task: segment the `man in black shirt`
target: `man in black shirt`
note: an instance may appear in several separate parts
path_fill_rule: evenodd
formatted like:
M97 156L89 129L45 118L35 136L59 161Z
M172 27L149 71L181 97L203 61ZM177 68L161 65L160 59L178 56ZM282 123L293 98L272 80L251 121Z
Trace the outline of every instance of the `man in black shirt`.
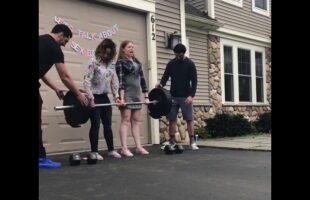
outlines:
M46 74L54 64L56 68L61 80L66 87L70 90L74 92L82 105L87 105L88 101L84 94L79 91L68 72L64 63L64 55L62 51L60 46L65 46L72 36L71 30L65 25L61 24L57 24L52 30L50 34L39 35L39 78L46 84L55 91L58 97L62 99L64 95L63 93L56 85ZM42 112L42 104L43 102L38 88L39 96L39 168L56 168L61 167L61 163L54 162L47 158L45 149L43 145L41 124L42 124L41 116ZM39 87L40 89L40 82Z
M194 137L193 114L193 99L195 95L197 86L197 73L195 65L192 60L188 58L184 55L186 51L186 47L182 44L177 44L174 49L175 58L171 60L167 65L164 73L161 79L160 84L157 84L157 87L164 87L170 76L171 78L171 82L170 91L172 98L172 107L170 112L167 117L169 120L169 128L170 144L173 150L176 143L175 136L178 110L181 108L183 116L183 119L187 121L187 129L189 134L190 140L190 149L195 150L199 149L195 141Z

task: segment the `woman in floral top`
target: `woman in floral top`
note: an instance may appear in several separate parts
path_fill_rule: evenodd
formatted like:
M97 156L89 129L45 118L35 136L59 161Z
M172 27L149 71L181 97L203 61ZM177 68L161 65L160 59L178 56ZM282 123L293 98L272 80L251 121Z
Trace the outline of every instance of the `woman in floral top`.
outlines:
M103 160L103 158L98 152L98 139L100 124L100 119L103 125L104 131L104 137L106 141L108 148L108 155L116 158L120 158L122 156L115 151L114 151L112 125L111 119L112 117L112 106L99 107L95 107L95 104L110 103L108 93L112 92L115 102L119 105L120 101L118 93L119 86L119 82L112 62L116 54L116 46L114 42L110 39L105 39L97 46L95 53L95 58L92 58L87 66L86 74L84 77L84 89L85 89L89 99L91 110L91 114L90 118L91 122L91 127L89 133L90 142L91 146L91 151L96 152L98 160Z

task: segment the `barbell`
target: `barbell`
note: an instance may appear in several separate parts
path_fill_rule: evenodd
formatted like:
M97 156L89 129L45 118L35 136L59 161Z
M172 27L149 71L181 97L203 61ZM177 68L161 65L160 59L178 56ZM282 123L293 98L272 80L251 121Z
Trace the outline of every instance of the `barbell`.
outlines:
M75 108L77 106L73 105L67 105L63 106L58 106L54 107L55 112L56 111L63 110L71 108ZM94 107L98 107L113 106L118 104L116 103L106 103L104 104L95 104ZM125 103L125 107L127 105L133 105L148 104L144 102L128 102L130 103ZM150 101L149 104L155 104L159 102L156 100L152 101Z
M57 111L63 110L64 112L66 122L72 127L79 127L87 122L90 117L91 110L90 106L82 106L78 99L72 91L69 91L65 94L63 102L63 106L58 106L54 107L54 110ZM148 106L148 113L152 118L157 119L161 118L161 116L165 116L170 112L172 104L172 99L169 91L164 88L154 88L148 94L150 102L147 106ZM108 103L104 104L95 104L95 107L112 106L118 104L114 103ZM144 102L129 102L124 105L143 104L147 104Z

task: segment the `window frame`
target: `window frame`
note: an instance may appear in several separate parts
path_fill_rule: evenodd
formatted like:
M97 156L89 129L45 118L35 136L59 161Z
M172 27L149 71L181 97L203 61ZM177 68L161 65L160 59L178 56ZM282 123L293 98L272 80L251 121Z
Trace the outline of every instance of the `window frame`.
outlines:
M239 0L239 2L238 2L234 0L221 0L232 5L240 7L243 7L243 0Z
M233 72L225 72L225 56L223 53L223 69L224 77L223 75L224 80L224 82L227 75L232 76L233 79L234 77L234 72L233 63L231 63L232 64L232 68L231 71ZM223 48L223 52L225 52L224 46L229 47L227 48L231 48L231 53L232 55L230 56L233 56L233 46L224 45ZM232 92L232 98L234 101L234 78L232 81L232 86L233 86L232 90L231 94ZM224 89L225 94L226 95L226 91ZM232 61L233 62L233 57L232 58L231 57ZM226 97L225 95L225 101L226 101ZM225 82L223 83L225 84Z
M270 17L270 0L266 0L266 10L263 9L255 6L255 1L257 0L252 0L252 11L256 13Z
M220 42L221 50L221 79L222 103L225 105L268 105L267 98L266 75L265 50L265 47L256 46L240 42L234 41L229 40L221 38ZM250 50L251 66L251 97L252 101L246 102L239 102L239 81L238 58L238 48ZM233 101L225 101L225 84L224 79L225 81L224 62L224 46L232 47L233 69L233 89L234 87L233 96ZM263 66L262 64L263 90L263 102L257 102L256 75L256 62L255 53L257 52L262 53L262 60Z
M238 82L239 98L239 102L241 102L240 97L240 86L239 81L241 77L245 78L249 78L250 80L251 89L249 95L249 99L252 99L253 97L252 92L253 94L252 81L252 70L253 70L252 66L252 62L251 49L241 47L237 47L237 61L238 65L237 66L238 70L237 74ZM249 68L250 72L249 74L244 73L240 73L241 70L239 70L239 64L241 61L239 59L239 50L244 51L248 51L249 53L250 69ZM242 103L248 103L253 101L242 101Z
M261 55L262 60L261 61L262 68L261 75L259 75L256 73L256 93L257 93L257 88L258 90L257 85L257 79L262 79L263 82L261 83L264 83L263 70L263 56L262 52L255 51L255 56L256 58L256 53L260 53ZM262 93L263 91L262 100L263 98L262 103L264 100L264 96L265 92L263 87L262 90L263 90ZM257 73L257 62L256 64L256 71ZM257 95L256 96L256 100L258 99ZM255 63L257 61L256 59Z

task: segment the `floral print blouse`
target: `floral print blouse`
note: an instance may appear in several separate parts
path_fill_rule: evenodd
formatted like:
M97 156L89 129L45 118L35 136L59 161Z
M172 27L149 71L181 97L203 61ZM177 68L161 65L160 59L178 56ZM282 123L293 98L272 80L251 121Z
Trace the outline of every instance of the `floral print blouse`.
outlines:
M119 97L118 91L119 89L119 82L114 68L114 64L110 63L109 63L107 67L100 63L94 58L92 58L88 64L86 68L86 75L84 76L84 80L83 84L84 88L85 89L89 99L94 99L94 98L93 94L97 94L112 93L114 97L115 98Z

